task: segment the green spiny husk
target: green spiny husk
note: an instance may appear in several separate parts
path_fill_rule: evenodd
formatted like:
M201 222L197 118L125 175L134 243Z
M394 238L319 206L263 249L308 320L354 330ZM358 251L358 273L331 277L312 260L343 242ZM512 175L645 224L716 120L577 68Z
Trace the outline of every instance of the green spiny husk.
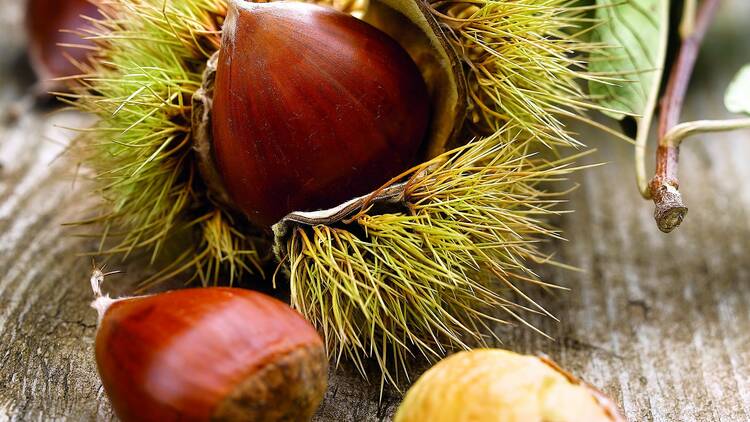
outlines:
M521 292L517 284L524 282L541 283L529 268L529 262L549 261L537 248L539 237L558 238L560 233L547 225L544 218L554 213L561 194L545 191L539 184L574 172L570 159L550 162L529 153L532 141L518 142L506 131L473 142L430 161L406 183L403 200L406 212L372 214L366 208L342 226L296 226L286 244L285 259L289 267L293 305L321 330L332 355L349 357L364 372L362 356L374 357L385 370L405 368L405 357L415 351L429 358L436 358L452 347L468 347L467 342L484 340L480 335L489 322L505 322L504 318L524 322L520 314L525 310L546 311ZM497 287L513 290L529 301L526 307L510 302L497 292ZM390 383L398 382L387 370ZM503 317L493 314L499 310Z
M376 213L366 208L349 224L295 229L287 243L284 265L291 282L292 303L323 332L331 354L350 357L361 369L363 357L375 356L391 382L396 382L387 369L405 366L405 356L413 350L433 358L452 346L463 346L480 339L483 326L490 321L503 320L492 313L500 309L508 320L520 320L520 310L544 311L534 303L524 306L505 300L493 282L520 294L520 282L540 283L529 267L529 262L549 262L535 247L540 238L560 236L544 222L558 200L541 186L573 170L568 161L548 161L530 154L538 145L559 146L578 145L557 118L576 114L585 108L585 98L575 81L585 77L579 56L591 47L568 33L584 23L583 9L572 7L570 0L536 0L498 1L481 0L470 3L455 1L430 2L432 12L463 60L470 84L471 131L490 134L417 167L406 185L404 213ZM90 36L99 46L75 93L64 98L76 107L100 117L95 127L83 131L77 147L85 164L94 170L98 191L104 202L99 215L82 223L94 223L103 239L98 253L126 256L147 250L158 273L142 283L145 287L184 272L206 284L232 281L260 271L265 260L270 259L270 240L213 201L200 177L197 160L192 149L191 97L200 87L204 63L219 48L221 24L227 9L224 0L101 0L106 18L96 22ZM187 234L194 240L168 266L161 263L168 245Z
M97 28L92 35L99 48L75 95L65 98L81 110L100 116L98 124L84 132L77 146L85 163L95 171L100 195L107 204L102 214L84 223L102 223L102 241L99 253L129 255L135 251L149 250L154 262L165 247L165 243L187 230L196 232L195 250L187 249L152 279L143 281L146 286L175 274L193 270L192 278L199 278L205 285L223 277L231 281L245 274L260 271L262 254L257 251L264 240L239 230L233 223L234 217L215 207L205 192L192 150L191 127L191 98L201 84L201 76L205 62L220 45L220 24L227 10L221 1L209 0L164 2L135 0L121 2L103 1L101 7L108 18L95 23Z
M582 42L580 36L590 29L591 23L587 15L591 8L575 6L576 0L532 0L467 2L462 0L430 0L433 13L443 26L449 40L467 65L468 71L470 127L477 133L490 134L502 129L509 121L524 133L524 138L532 138L546 145L581 146L566 130L560 116L572 117L590 107L586 94L580 89L579 80L590 77L584 73L586 64L582 56L598 46Z

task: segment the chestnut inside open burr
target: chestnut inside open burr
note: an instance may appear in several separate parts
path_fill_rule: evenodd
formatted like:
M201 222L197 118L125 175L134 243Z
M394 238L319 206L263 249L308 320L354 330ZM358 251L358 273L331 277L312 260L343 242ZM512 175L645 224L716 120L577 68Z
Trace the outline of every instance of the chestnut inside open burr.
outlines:
M372 191L414 164L429 123L430 99L419 69L404 49L384 32L352 16L321 6L298 3L273 3L261 4L233 1L223 31L224 35L217 66L212 114L214 159L225 188L234 203L256 226L269 227L291 211L308 211L336 206L345 201Z

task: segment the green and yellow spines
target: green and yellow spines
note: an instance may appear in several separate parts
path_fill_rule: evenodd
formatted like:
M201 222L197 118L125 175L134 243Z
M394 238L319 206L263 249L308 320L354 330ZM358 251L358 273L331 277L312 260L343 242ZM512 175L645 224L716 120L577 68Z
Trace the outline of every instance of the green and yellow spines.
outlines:
M99 253L128 255L147 250L154 263L172 238L188 236L195 249L188 248L160 272L150 283L167 276L189 270L205 284L220 274L228 281L259 270L261 255L256 250L257 239L241 232L233 225L231 216L217 208L206 194L192 149L191 124L191 98L200 87L204 63L220 45L220 26L227 9L221 0L172 1L145 0L103 1L100 6L106 19L95 21L95 28L89 36L98 44L90 68L79 80L81 85L74 95L67 97L78 108L100 118L93 127L84 131L77 147L85 164L94 170L99 193L105 202L101 214L86 222L100 224L102 243Z
M418 172L406 182L402 203L407 212L371 214L365 211L350 219L351 223L343 227L322 225L295 228L286 244L285 263L289 269L292 305L321 330L331 355L349 357L364 374L363 357L375 357L390 383L397 383L397 375L406 365L406 357L411 354L423 355L431 359L440 357L449 349L483 342L488 322L524 322L522 314L530 309L536 312L547 312L523 293L520 286L528 282L546 285L529 269L532 263L547 262L548 258L537 247L542 238L557 238L561 235L545 221L545 217L562 211L554 209L561 199L561 193L549 191L542 185L546 181L562 178L576 170L572 158L558 161L546 161L527 152L531 141L521 143L499 133L476 141L424 164L425 172ZM511 291L525 298L525 303L516 304L506 299L500 291Z
M568 0L519 0L515 1L431 2L425 4L463 64L469 88L465 144L415 168L405 180L400 211L376 212L368 207L341 224L294 227L278 251L282 271L276 272L276 284L290 282L292 304L324 334L330 355L350 358L362 370L364 358L375 357L389 380L394 383L409 354L438 357L449 347L465 347L481 339L488 322L522 320L523 311L545 312L532 301L516 305L502 294L507 289L523 296L522 283L542 283L530 268L533 263L550 261L537 247L540 240L561 237L546 218L562 211L555 208L562 198L545 183L559 180L574 170L573 158L548 160L534 153L542 147L580 146L560 119L576 115L588 105L576 81L587 77L583 57L591 47L576 36L585 30L584 10ZM83 163L94 170L98 190L104 202L98 215L87 221L101 228L101 253L127 255L147 251L158 273L143 283L148 286L181 273L207 284L259 274L271 256L271 239L213 199L202 178L194 148L191 99L201 86L206 61L219 49L226 4L224 0L105 0L100 3L106 19L96 21L91 36L98 46L90 69L78 79L82 86L66 100L100 118L93 128L83 131L78 147ZM162 265L169 244L181 251Z

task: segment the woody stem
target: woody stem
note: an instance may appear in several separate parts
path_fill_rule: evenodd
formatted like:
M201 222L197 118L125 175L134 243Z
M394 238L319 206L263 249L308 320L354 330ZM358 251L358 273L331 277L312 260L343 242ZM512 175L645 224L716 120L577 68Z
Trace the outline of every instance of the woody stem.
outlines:
M679 158L679 145L674 143L669 144L667 135L673 127L677 126L700 47L710 24L720 4L720 0L704 0L698 12L691 32L683 41L678 54L677 60L671 71L665 93L661 101L661 111L658 131L659 143L656 155L656 168L655 175L649 185L651 196L655 204L654 216L660 230L670 232L680 224L686 215L687 211L679 191L678 168Z

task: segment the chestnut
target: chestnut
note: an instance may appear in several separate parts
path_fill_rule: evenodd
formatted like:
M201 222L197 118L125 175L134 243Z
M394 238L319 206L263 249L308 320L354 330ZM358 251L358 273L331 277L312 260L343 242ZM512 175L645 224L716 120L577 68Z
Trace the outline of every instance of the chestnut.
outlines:
M564 370L547 358L520 354L500 349L479 349L460 352L440 361L421 376L407 392L394 417L394 422L541 422L545 421L568 422L625 422L613 401L597 390Z
M224 28L216 71L211 121L215 166L232 203L258 226L269 227L291 211L309 211L332 207L357 196L369 193L414 164L427 131L431 104L426 85L418 68L404 48L384 32L356 18L333 9L306 3L255 3L232 0Z
M310 324L285 304L261 293L235 288L201 288L172 291L155 295L112 300L107 296L99 297L92 305L100 311L100 325L96 336L95 351L98 370L106 392L118 417L124 421L189 421L226 420L259 421L296 421L309 420L322 399L327 383L327 360L321 338ZM102 273L96 271L91 284L97 283L96 277Z
M101 16L96 5L90 0L29 0L27 4L25 23L28 40L28 51L32 67L43 84L51 86L55 85L52 79L72 76L81 72L75 63L84 62L94 44L91 40L84 39L77 31L91 27L85 16L100 18Z

